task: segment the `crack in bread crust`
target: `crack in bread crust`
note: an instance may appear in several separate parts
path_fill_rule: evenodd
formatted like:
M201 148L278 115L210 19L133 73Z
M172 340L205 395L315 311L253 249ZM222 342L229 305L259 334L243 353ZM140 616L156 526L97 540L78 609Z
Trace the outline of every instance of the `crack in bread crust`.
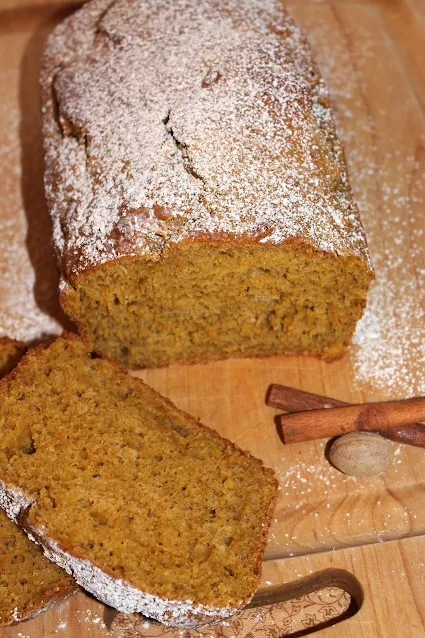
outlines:
M50 37L42 67L43 130L45 142L47 199L53 219L61 218L61 225L55 223L54 238L64 277L72 285L79 273L127 254L155 260L172 244L209 236L224 236L278 245L299 236L320 250L362 257L372 273L364 233L350 189L341 145L337 137L327 91L304 36L278 0L260 3L255 0L205 0L191 5L181 0L171 4L163 1L94 0L58 27ZM62 115L90 142L90 161L87 167L84 141L60 137L54 126L54 109L50 89L55 71ZM168 220L158 219L154 213L155 206L168 210ZM100 42L95 38L100 28L111 39ZM142 208L148 213L140 218L131 213ZM164 137L164 122L171 110Z

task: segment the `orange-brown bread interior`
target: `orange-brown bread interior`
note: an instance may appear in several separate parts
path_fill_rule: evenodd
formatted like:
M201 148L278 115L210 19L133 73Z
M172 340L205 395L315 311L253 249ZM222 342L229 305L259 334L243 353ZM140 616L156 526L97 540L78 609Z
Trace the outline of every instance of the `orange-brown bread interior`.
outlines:
M56 599L57 601L78 588L71 577L43 556L41 547L30 541L24 531L16 524L10 520L4 512L0 510L0 626L13 624L35 614ZM23 344L5 337L0 339L0 379L7 374L22 356Z
M139 589L168 599L189 600L217 607L236 606L253 594L259 578L262 556L277 486L273 473L256 460L179 410L139 380L131 377L109 361L94 357L77 337L59 338L47 348L30 352L13 375L0 386L0 478L8 485L17 485L33 502L24 524L61 544L62 548L90 561L118 579L123 579Z
M340 257L323 254L307 246L289 245L278 247L184 244L170 250L168 255L160 262L126 258L105 265L86 275L81 275L74 287L68 286L61 297L63 307L78 325L81 333L96 349L130 367L160 366L175 362L195 362L237 356L262 356L283 353L319 355L329 359L341 356L347 348L356 324L365 307L367 290L371 274L360 257Z

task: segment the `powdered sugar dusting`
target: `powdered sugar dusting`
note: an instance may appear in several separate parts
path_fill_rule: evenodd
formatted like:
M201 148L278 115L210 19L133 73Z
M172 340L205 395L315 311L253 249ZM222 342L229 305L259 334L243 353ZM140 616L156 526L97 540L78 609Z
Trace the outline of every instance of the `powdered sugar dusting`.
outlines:
M0 480L0 506L11 520L16 523L18 522L18 517L21 511L27 508L31 504L32 500L25 495L23 493L19 488L7 486L4 482Z
M84 589L97 597L100 601L112 606L116 609L128 613L139 612L146 616L153 618L167 625L189 628L216 623L235 614L237 610L250 601L240 601L239 607L217 608L182 600L168 600L142 591L134 587L127 582L110 576L90 562L63 551L53 540L45 538L38 530L38 536L41 540L45 556L73 575L77 583L81 585Z
M425 156L423 151L425 139L422 115L412 103L409 87L396 85L400 80L394 75L394 87L386 79L382 81L382 90L371 89L370 84L376 84L376 78L370 75L371 61L384 56L378 29L364 28L354 34L343 22L342 42L332 30L330 22L322 23L306 16L311 43L334 100L338 130L347 148L347 161L354 193L367 231L369 245L376 273L376 281L372 283L364 316L357 326L351 351L355 385L394 398L403 398L425 394L425 306L424 302L425 276L424 232L425 228ZM401 97L394 102L392 94L397 91ZM407 129L415 131L410 138L406 133ZM353 55L354 40L359 40Z
M127 253L157 259L168 244L202 236L277 243L300 236L322 250L368 257L363 231L348 185L341 149L335 134L326 88L312 61L308 45L277 0L240 0L236 3L225 0L204 0L199 3L115 0L96 0L58 28L50 40L43 73L44 125L47 164L46 188L54 223L55 242L64 259L63 268L68 279L85 268Z
M41 308L35 297L36 274L31 259L26 240L29 229L23 206L20 184L22 176L19 130L21 115L12 100L14 96L10 95L10 103L7 98L11 93L4 93L0 106L1 129L0 134L0 179L2 186L2 196L0 200L0 270L3 274L0 278L0 335L7 335L26 342L40 338L44 334L59 334L61 327L57 321ZM40 237L40 253L44 245L49 252L49 236ZM41 292L45 302L55 291L44 288ZM53 281L51 272L46 278L47 283ZM47 266L54 269L53 257Z
M425 318L418 302L418 281L414 279L399 282L396 287L393 279L386 279L382 277L370 293L370 300L363 319L354 336L354 343L357 347L354 351L354 369L357 381L371 384L374 388L386 391L394 397L407 398L425 394ZM404 304L399 304L399 294L403 294ZM397 310L391 313L391 308ZM421 286L425 285L424 279Z
M112 577L99 568L88 560L83 559L66 552L53 540L45 536L42 528L35 530L24 529L29 538L34 542L41 544L45 556L74 577L76 582L103 602L121 611L128 613L139 612L170 626L193 627L214 624L221 620L232 616L249 601L251 597L231 606L219 608L195 603L190 600L170 600L144 592L136 588L126 581ZM30 505L32 501L19 490L8 487L0 480L0 506L13 521L17 522L20 513Z

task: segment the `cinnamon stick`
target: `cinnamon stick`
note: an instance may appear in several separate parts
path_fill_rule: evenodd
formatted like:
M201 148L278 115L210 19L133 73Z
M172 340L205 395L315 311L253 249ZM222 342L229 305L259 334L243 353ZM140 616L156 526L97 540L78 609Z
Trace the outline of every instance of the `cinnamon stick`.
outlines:
M391 440L408 444L418 447L425 448L425 425L420 423L416 423L400 428L392 428L389 430L378 432L384 437Z
M349 403L335 399L282 385L277 384L273 384L270 389L266 402L268 406L283 410L289 412L302 412L310 410L317 410L326 408L341 407L349 405Z
M346 406L327 409L315 410L283 415L280 419L285 443L299 442L337 436L354 431L381 431L410 424L419 419L425 419L425 398L416 398L406 400Z
M278 384L273 384L270 388L266 402L268 406L284 410L290 412L302 412L310 410L319 410L325 408L331 408L351 405L349 403L332 398L308 392L294 388ZM393 428L387 430L379 431L381 435L396 442L404 443L423 448L425 448L425 424L417 423Z

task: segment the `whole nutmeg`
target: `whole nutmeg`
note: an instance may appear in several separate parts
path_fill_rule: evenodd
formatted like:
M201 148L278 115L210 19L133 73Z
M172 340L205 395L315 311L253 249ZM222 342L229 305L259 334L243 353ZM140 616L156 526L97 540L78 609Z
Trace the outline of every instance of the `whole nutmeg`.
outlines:
M335 467L342 472L348 475L357 476L367 476L377 474L383 472L392 461L392 450L390 442L378 434L367 432L353 432L341 436L332 443L329 453L330 460Z

